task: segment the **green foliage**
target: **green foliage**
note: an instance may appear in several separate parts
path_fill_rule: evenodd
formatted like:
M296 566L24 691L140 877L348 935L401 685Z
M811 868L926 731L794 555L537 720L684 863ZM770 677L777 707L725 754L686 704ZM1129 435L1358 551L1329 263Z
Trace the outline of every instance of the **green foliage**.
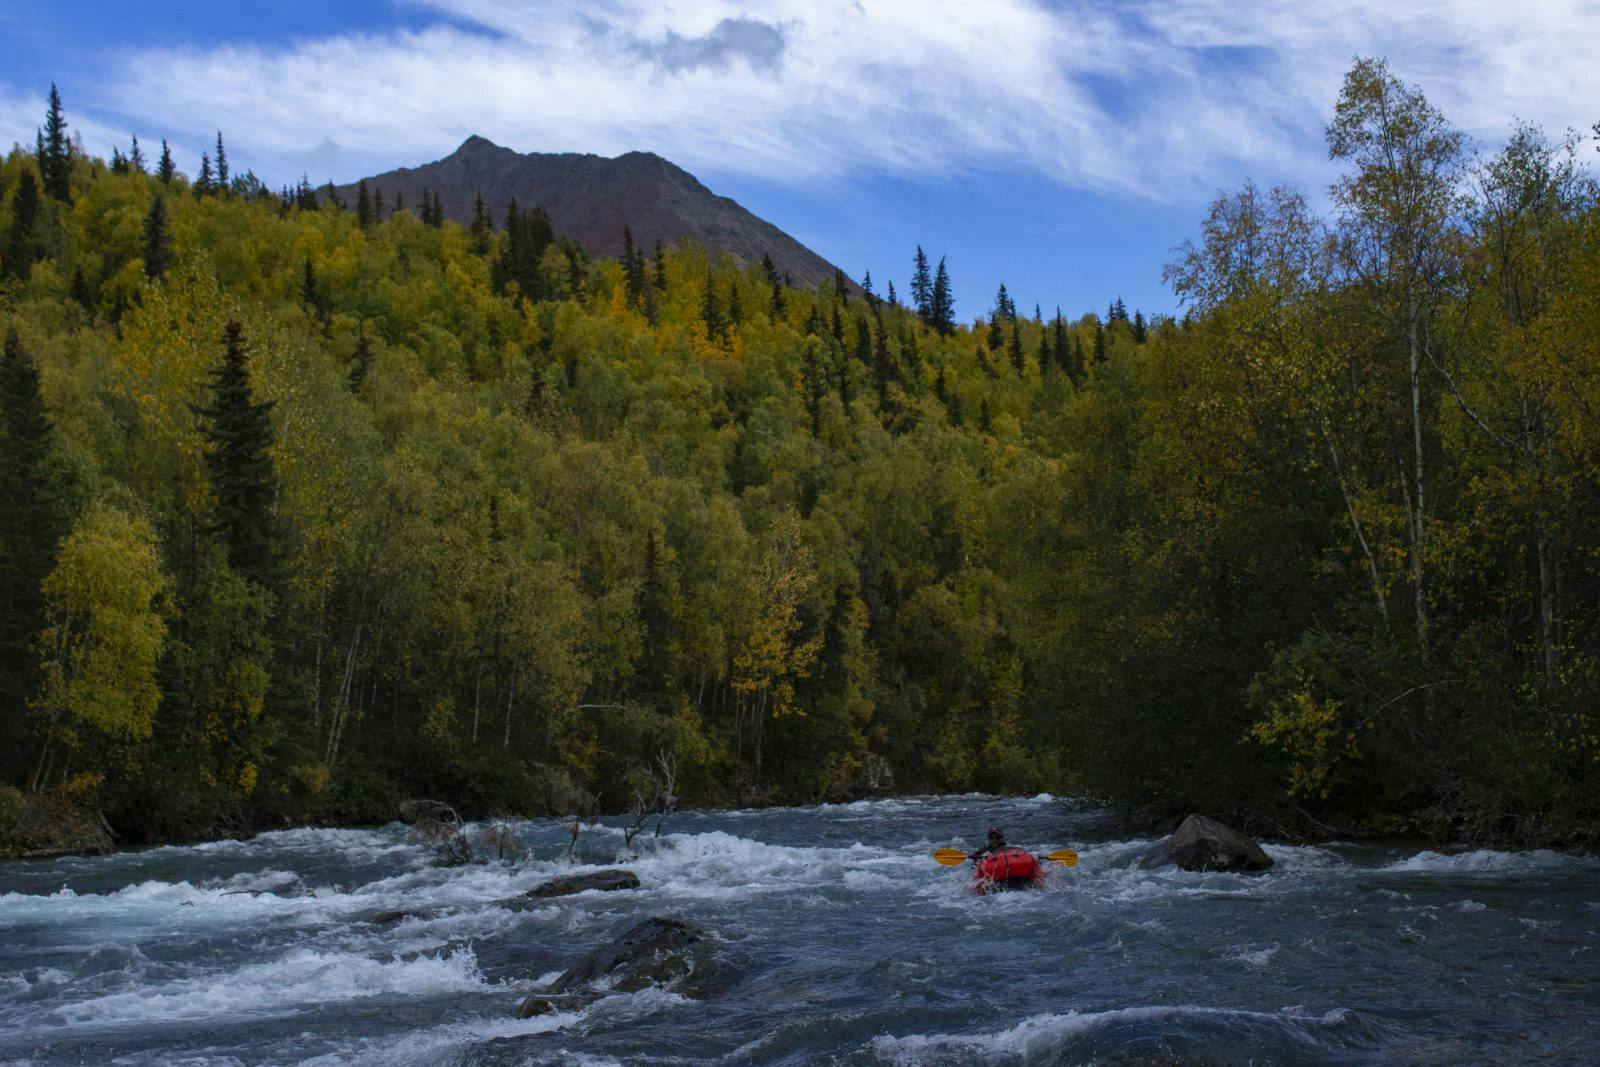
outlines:
M568 810L589 793L618 808L645 769L672 765L685 803L811 800L881 788L1067 791L1170 810L1570 840L1599 821L1600 615L1585 592L1599 582L1600 209L1572 150L1524 129L1465 193L1457 141L1421 96L1364 61L1346 84L1329 145L1350 168L1326 222L1292 191L1244 189L1218 202L1168 275L1189 313L1148 322L1116 300L1100 315L1019 318L1007 294L976 331L955 323L948 272L917 250L909 309L840 283L793 287L770 262L746 267L689 246L593 261L537 208L456 227L430 190L421 211L341 210L304 182L272 199L237 179L227 195L189 197L166 152L156 175L77 162L72 209L23 194L39 163L31 151L5 160L1 310L38 362L34 387L6 387L47 433L56 534L30 542L31 520L0 532L47 562L7 572L9 595L46 597L52 614L8 613L12 648L49 636L13 678L41 713L15 729L10 782L89 771L121 832L152 839L293 819L382 820L402 795L432 795L471 813ZM7 494L36 463L6 450ZM70 484L98 503L71 526Z
M150 737L161 696L155 673L167 627L156 609L168 582L160 566L154 534L148 524L110 506L96 506L88 511L63 543L57 565L42 585L48 623L40 638L43 679L37 704L43 740L31 786L42 791L69 758L88 754L99 763L107 750L136 744Z

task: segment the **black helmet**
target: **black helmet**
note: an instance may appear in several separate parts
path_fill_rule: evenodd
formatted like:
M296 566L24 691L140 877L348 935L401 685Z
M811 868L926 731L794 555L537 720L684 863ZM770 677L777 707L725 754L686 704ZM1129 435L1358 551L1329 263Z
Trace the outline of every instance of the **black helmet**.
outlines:
M1000 827L994 826L989 829L987 835L990 840L996 839L1004 840L1004 832Z

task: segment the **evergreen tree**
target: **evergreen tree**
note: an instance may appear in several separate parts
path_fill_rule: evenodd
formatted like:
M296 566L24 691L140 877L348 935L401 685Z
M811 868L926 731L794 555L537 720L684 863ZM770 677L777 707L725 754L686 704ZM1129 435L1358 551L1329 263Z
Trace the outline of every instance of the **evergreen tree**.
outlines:
M302 305L315 318L319 320L324 319L325 309L319 290L318 281L313 263L309 255L305 259L302 279L301 294Z
M941 258L936 273L930 300L930 324L939 334L948 335L954 330L955 314L950 280L946 267L945 259Z
M728 324L715 290L713 274L708 270L705 279L702 300L702 317L708 338L715 340L727 340Z
M5 709L0 739L17 742L12 726L22 724L20 711L33 689L35 638L43 624L41 584L54 566L59 544L67 529L65 486L55 461L54 431L41 394L38 371L14 330L8 332L0 359L0 706Z
M223 360L210 376L208 405L193 409L204 421L203 431L206 442L205 465L211 490L212 510L209 531L219 537L228 549L228 563L236 572L270 590L276 587L277 537L273 509L275 475L270 451L274 440L270 417L273 403L257 401L250 379L247 351L237 321L228 321L223 338Z
M120 149L114 146L112 152L112 157L109 164L109 168L112 174L125 175L129 173L130 167L127 160L120 151Z
M842 270L836 267L834 274L834 287L836 298L843 303L848 304L849 296L848 281Z
M898 308L899 302L892 279L887 286L887 303L892 308Z
M216 185L218 193L227 193L229 186L229 169L221 132L218 130L216 136L216 157L215 161L216 171Z
M351 368L348 374L348 380L351 390L359 393L362 385L370 369L372 356L371 341L363 331L358 336Z
M159 180L164 183L170 184L176 176L175 166L169 144L164 138L156 172Z
M375 221L382 222L385 216L386 203L384 195L381 189L375 189L373 193L373 213Z
M1106 330L1097 320L1094 327L1093 348L1093 362L1098 365L1106 356L1107 351Z
M1020 337L1020 325L1016 322L1012 322L1008 346L1008 354L1013 365L1018 374L1022 374L1025 368L1025 359L1024 352Z
M395 200L393 209L393 213L397 214L405 210L403 191L397 191L395 195Z
M661 711L671 711L677 701L679 645L676 605L678 597L664 562L654 527L647 532L644 556L644 573L636 599L636 610L643 633L641 654L634 672L637 697Z
M636 250L631 229L625 224L624 232L623 272L628 305L642 308L646 283L643 260Z
M875 305L876 299L872 285L872 280L870 270L867 270L864 274L861 284L861 288L865 299L869 305Z
M654 287L661 292L665 292L667 285L667 277L665 252L661 241L658 237L654 247Z
M131 137L131 149L128 159L133 171L142 174L146 172L147 162L140 145L136 134Z
M1080 336L1075 335L1073 339L1073 346L1072 361L1069 367L1069 373L1075 383L1080 383L1087 377L1087 365L1085 353Z
M52 84L40 148L39 165L45 194L59 201L70 203L71 147L66 134L67 125L56 86Z
M214 190L214 182L211 162L209 154L203 153L200 171L193 187L194 194L198 197L210 195Z
M492 219L480 193L476 193L474 203L474 212L471 230L475 253L486 256L490 249L493 227Z
M1073 370L1071 350L1065 323L1059 307L1057 307L1052 326L1052 356L1054 364L1073 380L1077 380ZM1041 357L1041 367L1044 362Z
M990 321L986 337L987 346L993 352L998 353L1004 343L1003 324L1009 317L1008 313L1009 299L1006 288L1002 281L997 291L995 305L990 317Z
M369 229L374 221L371 197L365 180L361 179L358 183L357 194L357 216L358 226L362 229Z
M165 196L158 194L154 198L144 221L143 235L144 239L144 269L147 277L154 280L162 277L170 264L171 244L167 226L167 209Z
M5 276L16 279L24 279L34 263L42 257L42 248L38 237L40 206L39 188L31 170L24 169L12 197L12 216L1 263Z
M1142 344L1146 342L1147 338L1147 331L1146 324L1142 312L1136 311L1132 319L1133 337L1135 343Z
M914 272L911 288L914 309L923 322L931 326L933 322L932 312L933 284L930 277L927 257L919 244L914 261Z

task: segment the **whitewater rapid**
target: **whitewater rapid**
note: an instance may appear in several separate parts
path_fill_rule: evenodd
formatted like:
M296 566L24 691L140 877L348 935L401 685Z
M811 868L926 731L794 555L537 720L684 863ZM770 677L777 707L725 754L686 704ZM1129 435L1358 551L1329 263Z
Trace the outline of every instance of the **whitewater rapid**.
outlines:
M104 857L0 865L0 1062L36 1064L479 1063L1092 1063L1159 1054L1259 1063L1596 1062L1591 1043L1600 1023L1600 861L1553 852L1445 854L1402 847L1265 845L1277 864L1259 877L1138 870L1136 860L1155 840L1117 835L1097 811L1043 796L1012 801L972 795L675 816L629 851L616 824L585 830L576 861L565 858L566 826L547 821L520 825L535 858L519 867L437 868L401 827L283 831L246 841L159 848ZM687 918L710 932L739 977L727 991L703 1003L661 990L610 994L582 1008L519 1021L514 1006L586 951L650 915ZM1031 849L1077 848L1081 865L1056 872L1045 892L978 897L963 892L963 874L931 863L933 848L973 843L994 822ZM519 897L549 876L620 863L639 873L642 890L530 901Z

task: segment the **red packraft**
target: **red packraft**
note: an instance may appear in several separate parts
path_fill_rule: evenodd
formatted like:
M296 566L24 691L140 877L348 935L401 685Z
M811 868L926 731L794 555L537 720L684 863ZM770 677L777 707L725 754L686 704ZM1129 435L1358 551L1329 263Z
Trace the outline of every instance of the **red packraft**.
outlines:
M1019 847L1009 846L997 850L978 860L975 866L975 892L982 893L1004 889L1033 888L1043 883L1043 867L1032 854Z

